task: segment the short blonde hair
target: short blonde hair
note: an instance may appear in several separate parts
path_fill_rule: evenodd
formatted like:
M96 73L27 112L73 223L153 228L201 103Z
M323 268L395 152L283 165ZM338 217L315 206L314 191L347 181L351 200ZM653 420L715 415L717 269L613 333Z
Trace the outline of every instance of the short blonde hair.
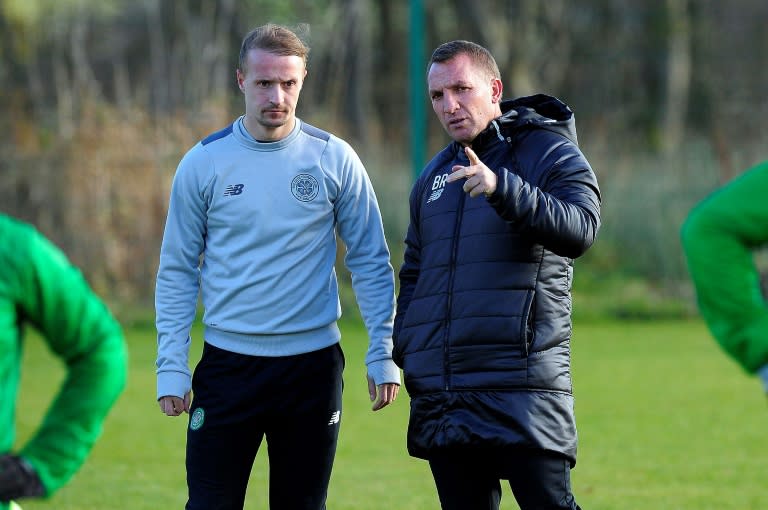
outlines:
M310 49L302 40L295 31L284 26L272 23L268 23L251 30L244 38L241 45L239 56L239 69L244 70L246 57L249 50L256 49L264 50L278 55L287 56L297 56L302 58L306 67ZM302 31L308 31L308 26L301 25Z

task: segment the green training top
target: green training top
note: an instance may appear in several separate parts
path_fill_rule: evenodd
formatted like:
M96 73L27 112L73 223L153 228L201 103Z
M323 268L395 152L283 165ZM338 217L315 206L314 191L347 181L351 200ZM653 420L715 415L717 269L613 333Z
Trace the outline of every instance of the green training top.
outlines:
M37 329L51 350L65 365L66 377L60 388L50 390L53 400L39 428L18 453L28 460L38 473L49 496L69 480L82 464L100 433L106 415L125 386L127 374L127 354L121 328L104 304L92 291L78 269L69 262L63 253L31 226L0 214L0 454L13 450L15 437L15 411L22 360L22 324L28 323Z
M768 242L768 161L750 169L706 198L691 210L681 232L682 244L696 293L700 312L717 341L746 371L753 373L768 362L768 307L761 291L760 278L752 250Z

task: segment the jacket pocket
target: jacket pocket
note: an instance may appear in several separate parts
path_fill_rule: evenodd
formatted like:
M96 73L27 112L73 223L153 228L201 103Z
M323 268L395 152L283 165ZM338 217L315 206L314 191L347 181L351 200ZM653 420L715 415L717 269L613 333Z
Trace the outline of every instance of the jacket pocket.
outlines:
M522 339L523 350L526 357L530 354L535 338L535 319L534 306L535 291L531 290L526 293L526 295L523 310L522 310L520 338Z

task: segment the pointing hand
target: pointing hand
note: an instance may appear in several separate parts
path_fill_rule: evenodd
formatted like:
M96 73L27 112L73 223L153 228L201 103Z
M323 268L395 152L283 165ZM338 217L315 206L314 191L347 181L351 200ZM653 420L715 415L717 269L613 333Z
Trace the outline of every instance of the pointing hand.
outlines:
M463 190L468 193L474 198L482 194L489 198L497 187L497 175L492 171L481 161L473 150L467 146L465 152L469 160L469 166L456 165L452 168L452 172L448 177L446 182L453 182L463 178L466 179L463 186Z

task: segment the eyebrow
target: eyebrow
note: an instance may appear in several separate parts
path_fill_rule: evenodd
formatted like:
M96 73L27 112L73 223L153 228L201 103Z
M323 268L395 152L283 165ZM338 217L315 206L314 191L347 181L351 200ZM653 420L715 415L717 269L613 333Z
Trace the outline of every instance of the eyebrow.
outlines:
M259 77L253 77L253 81L262 82L279 83L283 83L291 81L295 81L297 82L301 80L297 77L278 77L274 76L270 77L266 76Z
M429 91L430 94L434 93L446 88L451 89L461 87L472 87L472 84L463 80L458 80L458 81L451 83L447 86L440 89L434 89L430 88Z

